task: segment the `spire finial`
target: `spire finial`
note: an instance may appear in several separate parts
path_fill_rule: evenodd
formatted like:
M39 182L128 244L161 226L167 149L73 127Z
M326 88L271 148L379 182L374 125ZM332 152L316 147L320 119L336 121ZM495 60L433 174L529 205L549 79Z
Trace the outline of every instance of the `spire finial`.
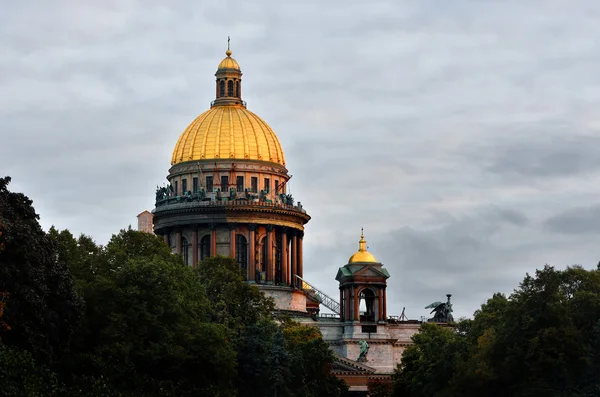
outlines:
M231 56L232 52L230 49L230 38L228 35L228 37L227 44L228 42L226 54L229 58Z
M366 241L364 238L364 230L361 226L361 238L359 242L359 251L367 251L366 242Z

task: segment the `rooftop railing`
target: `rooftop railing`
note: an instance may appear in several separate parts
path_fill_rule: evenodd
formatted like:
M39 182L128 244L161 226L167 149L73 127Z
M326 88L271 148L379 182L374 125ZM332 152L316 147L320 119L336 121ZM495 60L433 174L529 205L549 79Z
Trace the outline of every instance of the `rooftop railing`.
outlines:
M228 197L216 198L208 196L201 198L194 194L190 195L171 197L157 201L155 202L156 210L163 210L187 208L206 207L249 207L281 209L300 212L306 215L306 210L303 209L301 202L294 205L285 204L277 201L269 200L250 199L242 197L232 199Z

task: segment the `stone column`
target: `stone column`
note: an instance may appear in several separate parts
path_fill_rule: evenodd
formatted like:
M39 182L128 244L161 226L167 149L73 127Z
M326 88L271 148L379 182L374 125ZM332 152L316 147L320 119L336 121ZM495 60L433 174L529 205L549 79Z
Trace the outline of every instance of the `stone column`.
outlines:
M164 243L168 245L169 243L169 232L165 232L165 234L163 234L163 239Z
M351 304L351 289L347 287L346 286L344 291L345 295L345 306L344 308L345 314L344 316L346 320L347 321L352 319L353 310Z
M359 300L360 302L358 291L358 286L354 286L354 313L353 320L356 321L360 321L359 310Z
M198 264L198 228L194 227L192 240L192 265L195 269L196 268Z
M249 224L250 235L249 242L248 247L249 245L248 266L248 281L255 281L255 242L256 238L255 233L257 225L255 224Z
M344 295L344 290L341 286L340 288L340 321L344 321L345 319L345 306Z
M386 294L386 290L384 287L383 292L383 309L384 321L387 321L387 309Z
M384 321L385 319L383 313L383 290L381 287L378 291L378 321Z
M236 225L234 224L229 224L230 234L230 248L229 253L230 257L234 258L235 260L236 256Z
M297 242L298 246L297 248L298 252L298 259L297 257L298 265L298 274L302 279L303 275L303 239L304 233L300 232L298 237L299 237Z
M289 280L288 257L288 252L287 245L288 247L287 232L287 228L285 227L281 229L282 237L282 248L281 246L282 254L282 276L283 282L289 285Z
M182 234L181 230L178 230L176 233L176 253L181 255L182 253Z
M267 247L266 270L265 268L267 281L273 282L275 279L275 270L273 258L273 225L267 225L266 228L267 232L267 236L266 241Z
M217 231L216 224L211 224L212 233L211 236L211 257L215 257L217 254Z
M291 284L292 286L296 286L298 285L298 281L296 277L294 277L298 274L297 265L297 235L295 229L293 232L291 247L291 270L292 268L291 277Z

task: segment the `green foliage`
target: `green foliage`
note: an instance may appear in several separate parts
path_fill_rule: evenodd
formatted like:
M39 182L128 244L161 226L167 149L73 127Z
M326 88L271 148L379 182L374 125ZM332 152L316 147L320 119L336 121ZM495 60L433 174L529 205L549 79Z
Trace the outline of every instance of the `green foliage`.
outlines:
M31 200L21 193L15 193L8 190L9 178L0 178L0 216L4 229L4 248L0 253L0 293L8 297L5 302L4 319L6 325L0 337L3 343L29 350L38 361L51 363L67 353L71 340L78 327L84 302L75 293L72 276L64 265L57 261L56 248L54 243L41 228Z
M394 396L503 396L596 396L600 390L598 378L600 370L600 269L588 271L577 266L561 271L547 266L533 276L527 275L516 291L509 298L497 293L475 313L474 319L460 322L455 330L425 323L421 333L413 337L415 344L407 349L395 376Z
M287 383L292 395L296 396L317 397L330 397L345 396L349 390L346 384L331 374L331 368L333 361L333 354L328 345L323 339L319 329L313 326L302 325L288 320L283 325L283 333L285 340L285 345L290 355L291 376Z
M32 397L61 396L61 390L59 383L55 375L47 369L37 364L29 352L14 347L4 346L0 346L0 397Z
M161 240L145 233L127 230L113 237L101 255L102 260L90 269L93 274L83 274L82 293L87 305L86 328L78 346L79 356L75 358L70 367L76 377L86 383L89 378L101 374L106 377L112 388L126 395L141 393L148 396L191 395L198 393L211 396L232 395L235 375L235 350L229 342L227 329L223 325L209 323L209 304L202 285L192 269L184 265L180 257L170 253Z
M369 397L391 397L393 390L393 384L389 382L375 381L369 381L368 386L368 393Z
M274 303L257 288L245 282L234 259L222 257L210 258L200 263L198 270L188 267L155 235L122 229L104 248L84 234L76 238L67 230L51 229L44 234L29 198L7 190L8 178L0 179L0 219L3 245L0 257L0 396L105 396L109 397L160 396L343 396L347 390L346 385L331 375L332 354L317 329L287 322L282 326L273 321Z
M200 281L203 285L210 305L211 321L226 325L232 332L232 337L236 338L245 327L256 323L265 318L270 318L274 308L274 303L272 299L268 298L256 287L245 282L239 267L234 258L215 256L200 262L197 270Z

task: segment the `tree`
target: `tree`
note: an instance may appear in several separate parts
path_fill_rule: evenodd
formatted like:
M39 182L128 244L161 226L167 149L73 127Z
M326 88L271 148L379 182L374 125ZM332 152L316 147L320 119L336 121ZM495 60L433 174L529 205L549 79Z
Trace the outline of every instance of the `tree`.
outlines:
M223 396L235 396L236 352L228 337L228 331L225 325L210 323L210 306L203 287L194 271L184 264L180 256L173 255L160 239L146 233L123 229L118 235L113 236L100 255L101 260L89 269L90 274L82 273L82 293L86 303L86 323L77 345L79 354L68 364L76 379L74 390L79 390L97 382L102 375L109 389L124 395L171 396L190 396L194 395Z
M395 375L394 396L433 396L532 396L545 395L553 397L598 395L600 388L598 377L600 370L600 270L587 271L576 265L561 272L547 265L532 276L528 275L509 298L497 293L476 312L473 319L460 322L455 329L444 329L432 324L424 324L421 333L413 337L414 344L405 351L402 362Z
M331 372L333 361L333 354L327 343L323 339L320 331L317 327L304 325L291 321L285 321L282 325L286 348L290 355L290 370L291 374L288 385L292 395L297 396L331 397L344 396L348 393L348 386L341 380L335 377Z
M409 396L413 397L428 396L434 397L450 396L447 386L454 375L456 365L465 352L465 337L457 333L453 328L432 323L424 323L419 333L412 337L414 343L405 350L402 357L402 361L394 375L394 396Z
M200 262L197 270L200 281L204 287L210 307L211 321L220 324L226 325L232 332L231 337L237 339L245 327L256 324L263 319L271 319L274 308L274 301L266 296L256 287L246 282L235 259L221 256L207 258Z
M0 396L5 397L27 397L50 396L58 396L62 395L62 390L56 377L53 373L43 366L37 363L29 352L18 348L4 345L0 345L0 377L1 383L0 392Z
M0 336L3 343L30 351L35 359L45 363L52 363L68 352L72 337L76 331L81 317L83 302L74 290L73 280L68 270L56 260L56 246L39 225L38 217L29 198L20 193L8 191L9 177L0 178L0 219L3 225L3 248L0 252L0 292L5 296L4 320L7 325Z
M369 397L391 397L393 390L393 384L389 382L375 381L368 381L368 393Z

